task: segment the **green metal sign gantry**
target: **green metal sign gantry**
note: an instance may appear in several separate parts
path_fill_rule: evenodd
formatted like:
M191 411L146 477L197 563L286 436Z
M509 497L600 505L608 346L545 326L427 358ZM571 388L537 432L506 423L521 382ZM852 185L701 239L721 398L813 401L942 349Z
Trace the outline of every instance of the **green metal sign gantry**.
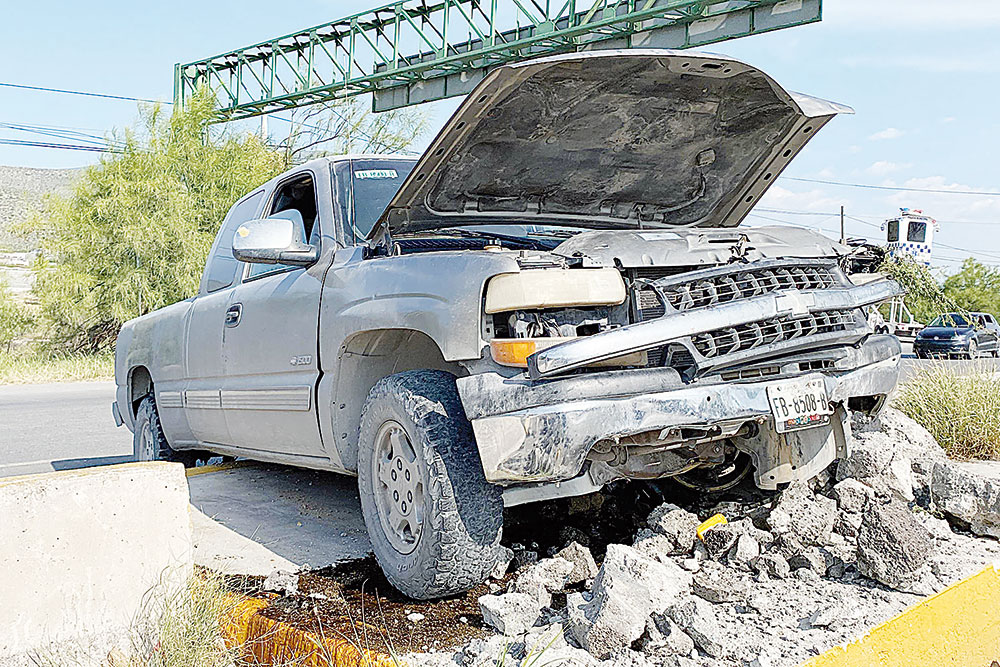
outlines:
M182 103L201 85L209 85L217 96L221 120L234 120L372 92L376 112L468 93L491 67L536 56L591 49L647 47L656 48L688 48L821 20L821 0L732 0L720 3L691 0L401 0L378 8L202 60L175 66L174 102Z

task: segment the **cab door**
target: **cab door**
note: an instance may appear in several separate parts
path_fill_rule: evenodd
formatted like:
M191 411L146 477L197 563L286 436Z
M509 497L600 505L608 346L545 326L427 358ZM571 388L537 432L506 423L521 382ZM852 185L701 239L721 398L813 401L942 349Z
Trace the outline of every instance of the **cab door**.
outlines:
M239 225L255 218L264 201L264 190L258 190L235 204L228 215L212 247L203 276L199 295L194 299L186 326L186 379L180 391L172 391L173 387L164 387L157 399L159 413L165 425L173 432L190 432L196 441L205 444L234 445L222 407L221 398L226 373L225 356L226 317L235 287L239 282L242 266L232 255L232 237Z
M234 443L252 457L255 452L268 454L316 457L318 463L325 461L317 418L316 387L319 378L318 331L319 309L325 263L321 261L309 267L262 264L245 264L241 285L234 288L228 305L224 342L226 381L220 398L229 433ZM279 184L261 217L286 217L303 220L307 241L320 244L330 207L319 208L319 202L329 202L329 178L322 179L309 170L302 170Z

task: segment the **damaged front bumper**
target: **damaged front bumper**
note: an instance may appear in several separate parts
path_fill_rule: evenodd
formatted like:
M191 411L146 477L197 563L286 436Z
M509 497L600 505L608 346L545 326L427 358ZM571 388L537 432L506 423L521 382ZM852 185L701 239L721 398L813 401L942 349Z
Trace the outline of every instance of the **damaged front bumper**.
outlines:
M846 425L848 400L855 397L884 397L896 386L901 349L896 337L872 334L856 345L833 350L834 362L821 372L793 372L802 367L797 363L783 367L780 378L763 381L726 381L716 375L686 383L673 368L593 372L546 380L534 380L523 374L509 379L491 371L458 379L458 387L466 412L472 423L487 479L494 484L507 485L550 483L573 479L583 472L595 443L677 427L703 429L721 424L745 423L758 425L747 437L738 438L735 446L751 455L755 464L757 485L768 490L796 479L810 478L846 452L849 430ZM789 433L775 433L766 388L791 376L823 378L828 398L838 409L831 424ZM610 479L594 480L604 484Z

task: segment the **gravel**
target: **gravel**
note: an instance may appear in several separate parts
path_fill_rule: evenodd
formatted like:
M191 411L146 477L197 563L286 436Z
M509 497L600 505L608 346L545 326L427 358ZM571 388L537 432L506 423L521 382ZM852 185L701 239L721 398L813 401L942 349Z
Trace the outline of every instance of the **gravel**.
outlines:
M508 637L505 645L483 639L448 653L447 661L420 654L408 656L411 665L492 665L524 659L543 637L558 635L550 650L537 657L539 664L612 665L679 667L737 666L790 667L857 637L934 592L975 573L1000 556L998 541L974 534L991 534L997 525L996 480L1000 479L1000 464L958 464L948 461L926 431L889 409L879 420L854 420L861 445L850 457L808 484L797 483L763 501L753 494L708 505L706 499L651 505L645 523L637 522L631 545L590 543L596 555L606 546L606 556L594 580L574 571L560 591L544 586L549 601L523 635ZM703 542L693 536L698 522L719 511L731 521L706 531ZM573 563L583 547L577 543L559 559ZM554 571L550 558L522 570Z

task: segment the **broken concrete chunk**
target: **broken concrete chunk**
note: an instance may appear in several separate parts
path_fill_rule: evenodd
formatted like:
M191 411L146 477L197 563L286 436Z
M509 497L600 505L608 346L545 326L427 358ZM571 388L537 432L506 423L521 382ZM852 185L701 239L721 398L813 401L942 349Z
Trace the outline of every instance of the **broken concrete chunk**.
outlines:
M642 649L644 653L660 658L670 655L689 655L694 648L694 642L666 613L653 612L646 622L646 630L643 638Z
M857 565L861 574L898 590L908 591L922 575L919 571L926 565L934 551L934 542L928 530L915 520L906 504L897 501L884 504L870 502L866 507L858 535Z
M523 593L531 596L542 606L548 606L551 602L551 593L564 589L571 574L575 570L575 565L569 561L558 557L541 560L527 567L519 574L510 587L511 592Z
M285 571L280 571L276 570L267 576L261 586L264 591L275 592L286 596L298 594L299 577L297 574Z
M598 569L590 550L577 542L573 542L555 554L555 558L561 558L571 563L573 567L566 580L566 585L573 585L584 582L589 579L593 579L598 574Z
M786 579L790 574L791 570L788 562L780 553L766 553L751 561L751 566L756 573L765 575L772 579Z
M743 533L738 536L735 546L729 552L727 556L727 563L734 567L750 570L750 561L759 556L761 552L760 546L756 539L749 533Z
M974 534L1000 538L1000 462L963 462L948 461L936 463L932 468L930 490L932 507L968 525Z
M502 634L509 636L514 636L524 633L540 618L541 606L532 596L522 593L512 592L499 595L482 595L478 600L484 622Z
M860 513L871 496L871 489L865 484L853 478L849 478L841 481L833 487L833 493L837 502L838 508L841 512Z
M702 536L702 540L710 558L714 560L722 560L736 544L739 534L737 529L728 524L722 524L713 527L704 532Z
M674 549L672 553L677 554L684 554L690 552L694 545L696 537L696 531L700 523L696 515L669 503L664 503L655 509L647 518L647 525L653 530L669 539Z
M714 658L721 658L725 652L725 647L720 640L719 624L711 604L697 597L692 597L683 602L670 606L666 613L686 634L690 636L697 648Z
M837 508L835 500L818 494L813 494L805 482L793 482L782 494L777 504L768 517L768 525L775 534L782 535L792 535L807 545L822 545L827 543L835 522Z
M750 589L745 578L732 569L724 567L715 563L707 563L692 577L692 593L712 603L736 603L745 602Z
M647 617L652 611L666 608L688 592L692 575L671 561L664 563L654 560L627 546L610 544L605 559L594 582L592 598L587 602L582 596L569 595L566 603L578 605L576 609L570 609L571 629L576 640L594 656L604 660L617 647L629 645L643 634Z
M500 545L497 561L490 575L491 578L499 580L505 576L510 568L514 557L514 552L510 549Z

